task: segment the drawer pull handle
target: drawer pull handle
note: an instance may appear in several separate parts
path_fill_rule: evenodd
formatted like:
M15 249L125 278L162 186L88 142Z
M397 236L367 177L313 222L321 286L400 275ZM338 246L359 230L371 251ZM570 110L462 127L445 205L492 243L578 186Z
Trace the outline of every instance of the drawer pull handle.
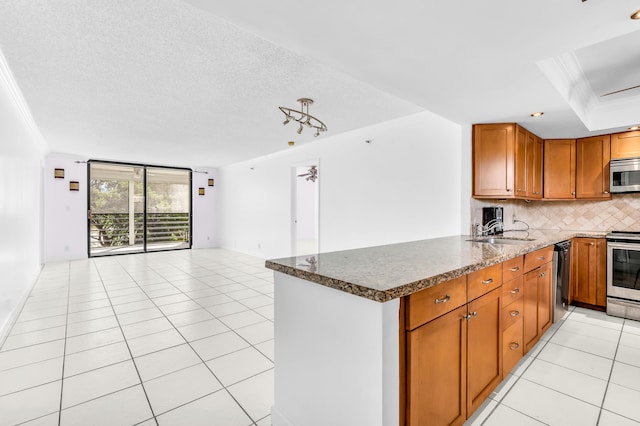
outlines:
M513 317L515 317L519 315L521 313L517 310L512 310L514 311L510 311L510 315Z
M540 261L546 260L545 259L545 257L543 256L541 256L537 259Z
M520 267L519 269L519 266L517 266L510 268L510 271L513 272L519 271Z
M517 342L511 342L509 345L509 349L514 350L518 349L520 346L521 345Z
M518 289L520 288L515 288L509 292L512 294L518 294L520 290Z
M449 301L451 296L447 295L444 298L440 299L436 298L434 301L435 304L445 303Z
M487 285L493 283L493 280L494 279L490 278L486 280L482 280L481 283Z
M541 277L542 277L546 276L546 272L544 272L539 275Z

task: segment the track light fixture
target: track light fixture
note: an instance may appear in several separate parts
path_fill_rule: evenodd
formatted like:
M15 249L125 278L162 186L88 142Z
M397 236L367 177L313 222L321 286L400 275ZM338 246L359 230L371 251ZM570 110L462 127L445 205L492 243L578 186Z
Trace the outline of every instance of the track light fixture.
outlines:
M314 137L319 136L321 132L327 131L326 125L320 120L309 114L309 106L313 104L313 100L308 98L301 98L297 100L300 104L300 110L284 107L278 107L285 115L285 120L283 121L283 125L288 124L292 119L300 124L297 133L301 134L305 126L312 129L315 129Z

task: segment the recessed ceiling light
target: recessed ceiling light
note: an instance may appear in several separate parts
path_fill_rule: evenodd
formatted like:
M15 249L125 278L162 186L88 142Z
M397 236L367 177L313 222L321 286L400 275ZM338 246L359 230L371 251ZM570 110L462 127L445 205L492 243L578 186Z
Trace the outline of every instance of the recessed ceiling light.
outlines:
M630 130L639 130L640 128L640 126L633 126L628 128Z
M640 9L638 10L631 15L630 18L635 20L640 19Z
M535 118L538 117L542 116L545 113L540 111L541 112L535 112L531 114L530 115Z

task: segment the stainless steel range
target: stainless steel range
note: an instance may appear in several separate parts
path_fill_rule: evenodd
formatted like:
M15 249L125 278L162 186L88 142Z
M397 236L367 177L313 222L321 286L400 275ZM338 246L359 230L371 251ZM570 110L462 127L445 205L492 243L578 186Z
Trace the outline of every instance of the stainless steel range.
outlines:
M620 317L640 320L640 232L622 232L614 231L606 235L607 243L607 314Z

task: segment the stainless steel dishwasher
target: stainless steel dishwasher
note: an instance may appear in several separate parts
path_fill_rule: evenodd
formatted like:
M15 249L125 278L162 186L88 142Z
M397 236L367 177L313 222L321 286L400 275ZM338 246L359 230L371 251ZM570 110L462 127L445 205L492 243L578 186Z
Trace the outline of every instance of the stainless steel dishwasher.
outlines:
M553 287L553 293L552 298L554 306L553 309L553 321L554 323L562 319L568 310L569 283L570 277L570 255L571 241L566 240L558 243L554 245L552 285Z

